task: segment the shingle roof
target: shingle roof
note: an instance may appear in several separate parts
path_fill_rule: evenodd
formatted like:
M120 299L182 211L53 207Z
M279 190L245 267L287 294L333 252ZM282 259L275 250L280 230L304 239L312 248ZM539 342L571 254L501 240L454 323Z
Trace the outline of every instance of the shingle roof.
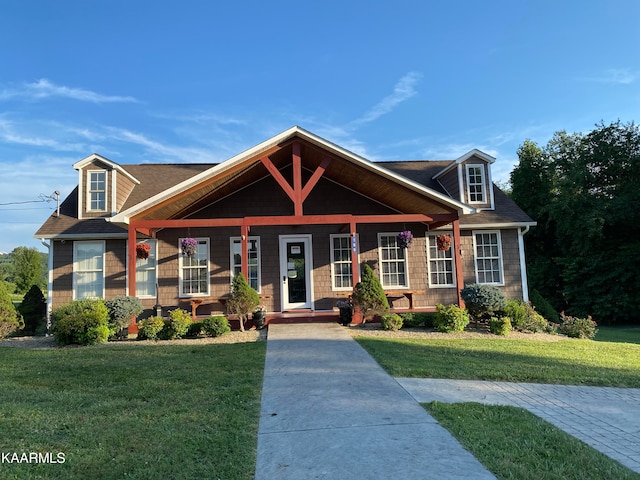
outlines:
M217 164L124 164L120 166L139 181L125 202L123 210L127 209L192 177L216 165ZM126 226L108 222L103 218L84 219L80 221L77 217L78 205L78 190L77 188L62 202L59 217L51 215L34 235L38 238L85 236L126 236ZM437 180L431 179L435 174L441 171L454 161L448 160L414 160L410 161L387 161L375 163L393 172L442 194L447 194ZM495 203L495 210L483 210L477 214L461 216L461 225L511 224L518 223L533 223L532 219L528 216L507 196L494 185Z

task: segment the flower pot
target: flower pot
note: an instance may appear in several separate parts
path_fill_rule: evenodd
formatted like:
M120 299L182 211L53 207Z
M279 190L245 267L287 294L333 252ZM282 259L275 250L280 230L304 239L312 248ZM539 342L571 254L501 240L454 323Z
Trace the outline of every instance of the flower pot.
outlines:
M446 251L450 249L451 243L451 239L450 235L439 235L436 237L437 249L437 250L442 251Z
M257 311L252 314L252 321L256 329L260 329L264 327L266 319L266 316L264 311Z

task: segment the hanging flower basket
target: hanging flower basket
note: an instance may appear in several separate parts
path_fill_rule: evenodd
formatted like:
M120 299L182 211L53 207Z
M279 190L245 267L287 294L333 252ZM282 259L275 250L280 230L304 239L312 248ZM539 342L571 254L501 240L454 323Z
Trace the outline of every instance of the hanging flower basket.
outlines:
M397 239L398 246L403 249L409 248L411 245L413 240L413 236L411 232L411 231L406 230L408 231L403 231L398 234Z
M181 242L182 253L187 256L193 256L197 252L198 242L195 238L184 238Z
M436 238L437 246L437 250L444 251L446 251L450 249L451 245L451 239L450 235L438 235Z
M150 245L145 243L141 243L136 245L136 257L139 259L147 259L149 256L151 250L151 246Z

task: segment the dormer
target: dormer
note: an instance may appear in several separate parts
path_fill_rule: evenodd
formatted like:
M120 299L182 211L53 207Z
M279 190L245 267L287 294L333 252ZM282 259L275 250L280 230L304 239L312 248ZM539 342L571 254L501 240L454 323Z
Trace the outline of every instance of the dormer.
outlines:
M432 177L439 182L451 197L479 210L494 210L494 201L493 184L491 174L491 164L495 162L495 158L479 150L475 149L453 161L449 165Z
M110 217L116 215L120 210L136 184L140 184L138 180L116 163L97 154L93 154L77 162L73 166L78 172L79 177L78 184L78 219L104 217Z

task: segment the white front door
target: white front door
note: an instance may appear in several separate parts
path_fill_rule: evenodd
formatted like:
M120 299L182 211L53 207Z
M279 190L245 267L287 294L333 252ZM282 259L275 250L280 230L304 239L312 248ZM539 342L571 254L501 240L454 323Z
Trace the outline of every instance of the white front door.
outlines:
M283 311L296 309L312 309L312 281L311 277L312 265L312 260L311 235L280 235L280 259L282 303L282 307Z

